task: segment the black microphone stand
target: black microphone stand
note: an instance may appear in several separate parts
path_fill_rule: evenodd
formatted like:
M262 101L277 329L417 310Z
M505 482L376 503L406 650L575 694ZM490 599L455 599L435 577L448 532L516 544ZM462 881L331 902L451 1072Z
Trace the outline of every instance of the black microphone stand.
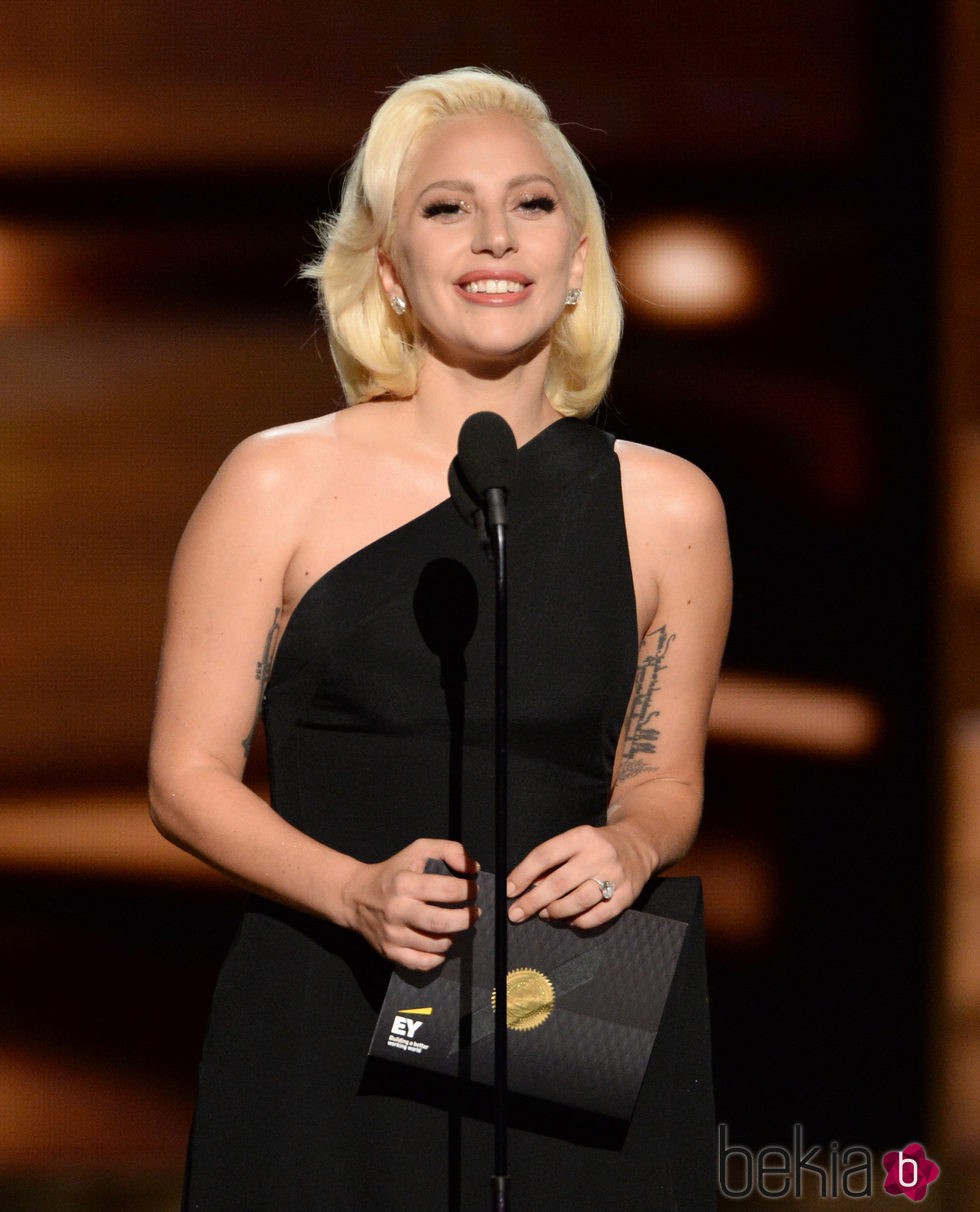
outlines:
M508 492L516 467L517 449L514 434L504 419L493 412L478 412L467 418L460 430L457 455L449 469L450 494L464 519L475 526L495 566L495 751L494 1012L494 1172L492 1176L492 1212L507 1212L510 1180L508 1172L507 973L507 880L508 858L507 835L508 799L507 616L506 507Z
M507 870L508 860L507 837L508 802L507 769L508 765L507 658L507 588L505 490L491 487L486 494L487 512L486 520L495 571L495 903L494 924L495 938L494 961L495 1011L494 1024L494 1172L492 1178L492 1212L507 1212L509 1200L507 1101L507 1036L508 1024L507 1001Z

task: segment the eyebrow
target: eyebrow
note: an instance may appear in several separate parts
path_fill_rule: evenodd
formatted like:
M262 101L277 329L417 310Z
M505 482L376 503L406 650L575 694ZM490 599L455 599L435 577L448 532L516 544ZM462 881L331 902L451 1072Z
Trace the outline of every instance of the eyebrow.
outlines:
M418 193L417 201L423 197L426 193L434 189L446 189L461 193L472 194L476 192L476 186L471 182L459 179L448 179L431 182ZM506 190L537 182L547 183L558 193L558 185L547 175L539 173L529 173L516 176L508 180L506 184Z

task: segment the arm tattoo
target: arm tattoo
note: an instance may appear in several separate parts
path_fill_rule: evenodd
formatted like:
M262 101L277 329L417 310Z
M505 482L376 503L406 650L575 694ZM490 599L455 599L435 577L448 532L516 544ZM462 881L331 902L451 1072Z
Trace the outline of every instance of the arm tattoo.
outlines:
M267 634L261 660L256 663L255 677L259 684L258 700L252 727L247 737L243 739L241 743L246 757L249 755L258 721L261 713L263 697L272 670L273 660L280 629L278 620L282 609L277 606L272 624Z
M643 647L647 652L638 665L632 702L626 724L624 747L617 782L622 782L639 774L657 769L642 755L655 754L661 732L654 722L659 719L660 712L653 707L654 694L659 690L660 673L667 668L665 662L669 646L676 636L667 632L666 626L662 626L645 640Z

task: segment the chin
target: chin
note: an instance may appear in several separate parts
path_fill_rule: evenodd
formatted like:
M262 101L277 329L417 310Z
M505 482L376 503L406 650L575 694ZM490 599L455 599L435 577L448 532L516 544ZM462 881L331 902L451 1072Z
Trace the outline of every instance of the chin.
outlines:
M546 350L549 344L548 333L520 343L505 340L458 347L450 351L440 351L435 347L432 354L449 365L464 369L471 367L482 377L505 374L519 366L528 364Z

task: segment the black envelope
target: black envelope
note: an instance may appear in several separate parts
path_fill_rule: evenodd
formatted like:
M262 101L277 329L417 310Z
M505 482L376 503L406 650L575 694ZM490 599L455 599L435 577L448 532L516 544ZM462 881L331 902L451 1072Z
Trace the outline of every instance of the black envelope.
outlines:
M693 879L658 880L659 885L673 885L673 895L659 897L685 920L630 909L608 925L587 932L536 918L510 927L508 933L508 1084L511 1091L622 1119L630 1118L655 1041L690 919L700 908L700 883ZM477 882L477 902L483 913L476 926L457 942L435 975L395 968L370 1046L370 1054L433 1072L486 1084L493 1084L493 876L481 872ZM657 895L646 898L655 910Z

